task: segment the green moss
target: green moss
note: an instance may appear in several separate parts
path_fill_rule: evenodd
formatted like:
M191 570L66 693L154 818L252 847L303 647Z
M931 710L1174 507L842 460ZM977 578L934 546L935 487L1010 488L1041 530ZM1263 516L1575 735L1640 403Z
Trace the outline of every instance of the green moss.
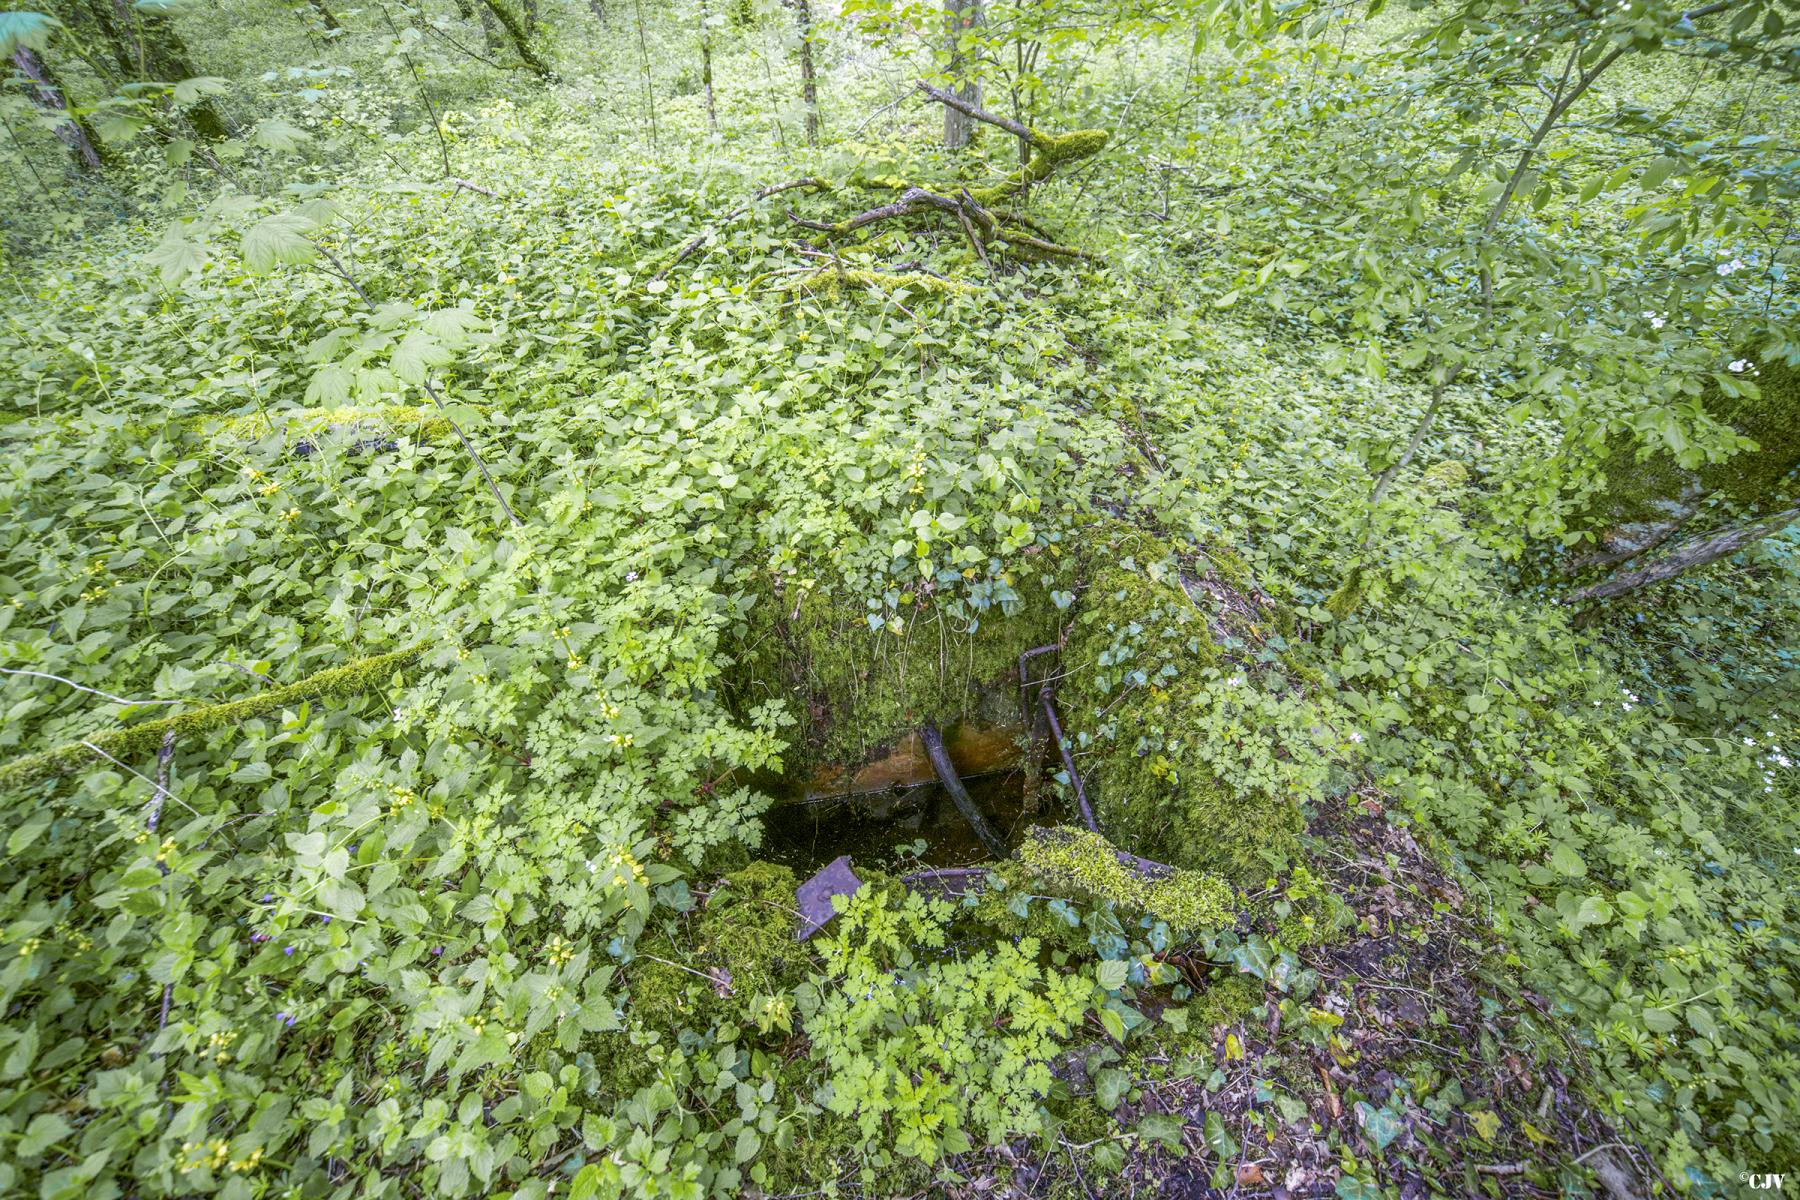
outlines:
M859 763L926 720L946 728L968 717L1001 722L1018 721L1021 707L1016 685L1017 657L1023 650L1058 639L1057 611L1040 585L1021 586L1011 615L996 605L981 614L974 630L940 605L922 604L903 608L899 628L870 629L865 603L821 590L809 590L796 605L791 596L764 597L751 609L748 644L726 682L733 702L745 708L780 698L797 720L784 764L789 779L806 779L822 764Z
M415 647L363 659L240 700L204 707L170 717L96 734L86 739L14 759L0 767L0 792L34 783L101 761L89 744L125 762L158 749L166 733L174 733L177 743L186 743L215 729L237 724L311 700L360 693L385 684L393 674L414 660L424 647Z
M1033 129L1029 140L1034 151L1030 162L995 186L971 190L971 196L979 203L988 206L1007 200L1034 184L1043 181L1060 166L1088 157L1100 151L1109 139L1109 131L1094 129L1051 135Z
M1207 734L1202 717L1216 705L1216 682L1204 676L1224 659L1208 628L1207 616L1182 589L1172 547L1137 530L1101 526L1083 549L1083 562L1093 575L1067 643L1065 680L1059 697L1068 736L1087 735L1091 747L1080 763L1101 827L1119 846L1175 865L1215 872L1234 884L1249 884L1266 873L1264 851L1286 856L1295 848L1302 818L1289 798L1242 790L1216 775L1205 754Z
M1470 477L1467 467L1459 460L1446 460L1435 464L1425 471L1420 480L1420 488L1429 494L1443 495L1455 492L1466 486Z
M1186 1010L1190 1029L1207 1037L1217 1026L1232 1024L1242 1019L1263 1002L1263 983L1254 977L1240 973L1222 977L1189 1003Z
M337 428L406 431L422 439L449 432L449 420L433 406L383 406L370 408L344 407L283 410L272 413L250 413L218 420L207 418L207 426L214 438L244 441L263 437L278 429L300 436L311 436Z
M816 293L836 293L840 291L874 288L885 291L907 288L923 293L943 295L952 294L972 294L980 289L966 283L920 272L891 273L870 270L845 268L838 270L824 270L782 283L775 291L808 291Z
M1072 828L1046 829L1034 828L1017 855L1021 864L1037 883L1147 914L1167 923L1172 929L1183 932L1230 924L1235 918L1235 897L1231 887L1216 877L1201 872L1182 870L1151 879L1131 867L1109 840L1088 830Z
M1683 468L1672 455L1659 452L1640 462L1635 439L1618 438L1607 447L1604 490L1586 513L1589 524L1603 527L1660 526L1686 515L1707 492L1720 492L1751 507L1785 503L1800 491L1794 468L1800 465L1800 372L1780 358L1759 364L1751 380L1760 391L1756 398L1728 397L1712 382L1701 394L1701 406L1715 420L1756 441L1759 447L1695 469Z
M1362 565L1358 564L1351 568L1339 586L1325 602L1325 608L1335 619L1342 620L1352 614L1361 605L1365 592L1362 580Z

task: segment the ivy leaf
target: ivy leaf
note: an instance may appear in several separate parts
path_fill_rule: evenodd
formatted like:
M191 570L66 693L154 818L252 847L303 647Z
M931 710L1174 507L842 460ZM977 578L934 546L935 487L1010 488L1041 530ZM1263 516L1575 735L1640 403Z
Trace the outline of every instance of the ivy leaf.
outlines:
M317 254L317 247L306 235L314 224L296 213L277 213L262 219L242 235L241 250L247 269L254 274L266 273L281 265L297 265L308 261Z
M1117 1107L1131 1086L1129 1076L1123 1071L1114 1067L1108 1067L1099 1071L1095 1079L1095 1093L1097 1102L1104 1111L1111 1112Z
M1137 1123L1136 1130L1139 1136L1162 1143L1170 1152L1179 1154L1184 1150L1183 1139L1183 1123L1180 1117L1172 1114L1148 1114Z
M1125 986L1129 977L1129 966L1125 962L1114 960L1101 962L1097 968L1096 977L1099 985L1107 991L1117 991Z
M1206 1145L1222 1161L1236 1160L1240 1152L1239 1142L1225 1129L1221 1116L1216 1112L1208 1112L1205 1122L1203 1135Z
M1384 1150L1404 1131L1400 1121L1386 1107L1376 1108L1363 1101L1359 1101L1356 1106L1357 1115L1365 1133L1377 1150Z

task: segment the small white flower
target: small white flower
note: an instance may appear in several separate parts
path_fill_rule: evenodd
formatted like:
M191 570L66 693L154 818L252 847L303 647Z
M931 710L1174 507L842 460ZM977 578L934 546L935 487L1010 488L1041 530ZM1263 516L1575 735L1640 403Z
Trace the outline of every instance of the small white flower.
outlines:
M1652 318L1651 323L1652 329L1659 330L1665 326L1666 322L1664 318L1659 316Z
M1358 731L1352 731L1349 735L1349 739L1352 743L1356 743L1360 744L1363 740L1363 735Z
M1735 269L1732 263L1722 263L1717 266L1716 271L1719 276L1723 277L1731 275Z
M1753 747L1757 744L1756 743L1754 738L1747 736L1743 737L1743 745Z
M637 571L628 571L625 576L625 582L635 582L639 577Z
M1734 373L1741 373L1748 369L1751 364L1748 359L1737 359L1728 364L1728 369Z

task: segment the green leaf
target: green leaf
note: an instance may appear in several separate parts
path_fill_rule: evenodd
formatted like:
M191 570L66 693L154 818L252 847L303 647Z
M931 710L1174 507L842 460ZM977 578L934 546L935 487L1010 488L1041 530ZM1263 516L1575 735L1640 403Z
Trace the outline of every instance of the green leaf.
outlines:
M61 25L56 19L43 13L24 11L0 12L0 57L9 58L21 47L36 51L45 50L52 32Z
M408 332L392 353L389 366L397 377L411 383L422 385L431 369L453 361L453 356L435 336L421 329L415 329Z
M310 134L282 119L271 117L258 122L249 136L250 143L261 148L276 151L289 151L311 138Z
M1096 973L1097 983L1107 991L1117 991L1125 986L1129 977L1129 964L1115 959L1099 963Z
M7 851L9 855L17 855L34 843L51 824L53 819L53 814L48 808L35 811L13 830L7 841Z
M1403 1125L1387 1107L1376 1108L1363 1101L1357 1101L1356 1111L1365 1133L1377 1150L1385 1150L1404 1130Z
M351 371L340 364L328 364L314 373L306 391L305 400L308 405L335 407L345 404L349 398L353 377Z
M1222 1161L1233 1161L1239 1156L1240 1148L1238 1141L1226 1130L1220 1114L1209 1111L1206 1117L1203 1136L1206 1146Z
M1645 169L1639 181L1640 187L1647 191L1656 189L1665 181L1678 165L1677 160L1666 155L1656 157Z
M1172 1114L1150 1114L1143 1117L1136 1126L1136 1132L1140 1137L1159 1142L1172 1153L1180 1153L1184 1150L1183 1135L1184 1126L1180 1117Z
M1551 866L1561 874L1573 877L1581 877L1587 875L1587 866L1581 855L1569 843L1559 842L1553 847L1550 859Z
M1123 1071L1115 1067L1108 1067L1099 1071L1095 1078L1095 1094L1097 1102L1104 1111L1111 1112L1118 1106L1130 1088L1130 1077Z
M228 82L222 78L206 76L201 76L182 80L175 85L172 91L172 100L177 109L184 109L193 105L208 95L224 95L229 89Z
M318 248L306 234L314 227L313 222L296 213L277 213L262 219L242 235L241 250L247 269L254 274L266 273L281 265L296 265L304 263L316 256Z
M41 1113L33 1117L16 1148L16 1152L20 1158L34 1158L39 1156L52 1145L72 1133L72 1127L64 1117L55 1113Z

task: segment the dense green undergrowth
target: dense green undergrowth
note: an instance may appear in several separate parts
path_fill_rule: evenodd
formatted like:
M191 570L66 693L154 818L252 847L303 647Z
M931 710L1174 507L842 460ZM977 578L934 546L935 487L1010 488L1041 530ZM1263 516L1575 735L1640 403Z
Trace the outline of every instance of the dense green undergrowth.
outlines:
M1308 187L1293 130L1348 139L1385 96L1318 47L1203 57L1193 75L1262 88L1241 130L1207 100L1199 131L1135 129L1068 181L1041 166L1032 209L1106 258L985 270L953 229L898 228L843 250L854 270L918 266L863 287L797 262L783 209L840 220L852 202L834 191L744 202L771 180L926 171L979 184L1017 169L1010 142L978 141L977 163L946 161L911 115L851 135L849 119L890 101L881 71L845 58L823 148L803 148L794 110L757 103L759 80L792 71L764 19L718 55L722 135L709 137L696 90L664 98L654 146L590 64L633 45L620 27L591 50L561 45L562 82L502 98L467 64L439 69L446 154L491 196L442 180L437 139L400 74L364 86L319 67L243 85L256 112L314 135L249 145L232 186L169 170L139 146L126 211L80 209L81 242L33 226L7 279L19 299L0 334L0 647L7 852L0 874L0 1187L53 1195L706 1195L943 1187L990 1143L1075 1153L1102 1182L1126 1167L1122 1147L1183 1146L1179 1120L1120 1107L1133 1057L1206 1055L1212 1031L1262 1004L1321 1030L1295 952L1364 920L1321 897L1309 818L1362 804L1440 848L1493 939L1491 981L1542 995L1591 1099L1678 1189L1710 1194L1800 1148L1800 999L1796 557L1792 533L1580 627L1541 569L1588 496L1551 464L1565 429L1491 377L1439 386L1444 416L1373 510L1362 501L1435 393L1422 360L1383 362L1339 316L1379 267L1291 271ZM814 943L793 943L794 878L758 858L769 777L855 759L916 723L960 715L1029 648L1050 643L1071 751L1115 845L1182 869L1178 893L1043 850L1000 866L980 898L907 890L896 862L859 864L870 885ZM1114 127L1123 99L1185 49L1156 41L1094 67L1118 88L1063 87L1055 128ZM1336 1181L1341 1195L1398 1194L1399 1178L1364 1137ZM1545 234L1597 257L1621 244L1551 200ZM1154 148L1196 182L1165 221L1136 217L1158 188ZM1601 450L1629 424L1616 386L1581 435ZM1544 1186L1592 1187L1583 1166L1546 1152ZM1257 1130L1203 1134L1215 1167ZM1103 1090L1072 1088L1065 1060L1088 1055ZM1205 984L1171 966L1181 954L1217 968ZM672 252L698 235L703 247L660 279ZM1326 604L1354 571L1357 604Z

